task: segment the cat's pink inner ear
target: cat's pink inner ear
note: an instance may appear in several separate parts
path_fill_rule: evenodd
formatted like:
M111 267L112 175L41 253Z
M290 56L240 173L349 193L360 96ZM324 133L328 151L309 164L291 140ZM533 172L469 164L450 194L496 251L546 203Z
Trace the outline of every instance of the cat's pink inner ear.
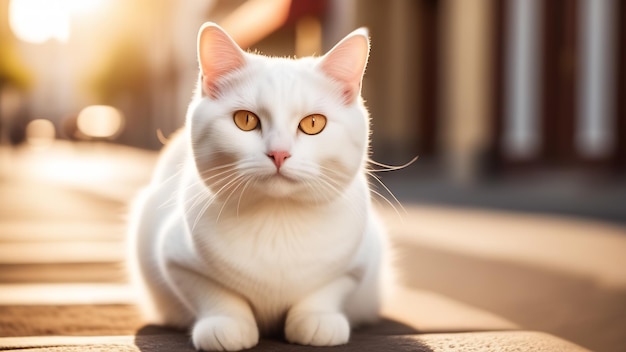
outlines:
M204 94L215 98L219 93L219 88L218 84L221 78L230 73L241 68L245 65L244 53L229 35L217 25L213 23L205 23L199 31L198 40L198 59L202 76L202 87Z
M348 35L326 54L322 59L320 66L321 70L326 74L343 85L343 97L346 104L351 104L360 94L362 80L369 54L369 44L368 31L364 28L360 28Z

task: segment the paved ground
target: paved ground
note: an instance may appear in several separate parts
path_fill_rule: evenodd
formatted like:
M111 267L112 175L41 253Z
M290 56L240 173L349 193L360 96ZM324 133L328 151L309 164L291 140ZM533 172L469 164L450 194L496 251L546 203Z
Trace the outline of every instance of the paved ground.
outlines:
M418 189L404 181L391 185L405 202L406 213L383 210L390 229L399 275L407 288L404 301L414 303L413 309L390 307L401 322L402 314L419 315L418 324L408 327L413 332L446 332L517 328L547 332L594 350L605 351L626 351L626 260L626 229L617 223L524 214L464 207L436 206L431 202L417 202L419 195L406 199ZM133 304L133 294L127 287L123 264L124 217L127 201L147 178L155 154L122 147L58 144L51 149L41 151L0 149L0 336L102 335L150 336L154 328L143 325ZM159 338L188 345L184 335L159 331ZM397 334L408 326L390 323L377 328ZM426 337L426 344L442 337ZM372 334L365 332L357 338L366 339ZM42 348L54 343L43 339ZM530 334L515 337L526 340ZM137 337L144 344L151 340ZM120 347L129 341L121 339Z

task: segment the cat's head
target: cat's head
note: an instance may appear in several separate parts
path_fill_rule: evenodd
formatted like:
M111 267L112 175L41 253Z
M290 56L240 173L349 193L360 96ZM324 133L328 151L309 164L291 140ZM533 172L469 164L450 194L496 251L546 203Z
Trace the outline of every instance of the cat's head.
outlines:
M322 202L339 196L358 174L363 172L368 153L369 119L360 95L362 78L369 54L369 41L366 29L356 30L342 40L324 56L296 59L272 58L245 52L217 25L208 22L200 30L198 38L198 55L201 73L197 95L190 107L187 119L195 162L199 173L207 186L224 198L236 194L243 198L248 194Z

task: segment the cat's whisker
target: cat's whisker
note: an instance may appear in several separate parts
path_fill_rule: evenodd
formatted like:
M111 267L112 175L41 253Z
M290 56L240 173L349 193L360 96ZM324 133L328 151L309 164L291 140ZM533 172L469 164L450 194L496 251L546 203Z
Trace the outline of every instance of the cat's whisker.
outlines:
M233 185L236 182L242 179L242 175L235 176L238 172L238 167L243 164L246 160L240 161L227 164L221 165L202 171L199 175L204 176L214 171L223 170L219 172L204 178L194 184L205 183L210 181L214 184L219 184L234 176L234 179L229 180L216 191L213 191L213 193L206 197L197 197L192 206L187 209L187 212L191 211L196 207L203 204L194 221L192 227L192 231L196 227L204 214L215 200L224 192L229 190ZM227 202L233 194L231 193L226 199L220 210L215 222L219 221L219 218ZM241 185L239 184L233 189L233 193ZM186 187L187 190L195 185L193 184ZM215 179L219 177L216 181Z
M191 196L183 202L183 207L184 205L187 211L187 212L191 212L197 206L205 201L211 196L211 192L199 192ZM187 207L189 203L192 203L191 206Z
M380 205L382 204L379 199L381 199L388 205L393 209L397 216L401 218L402 220L402 217L400 213L392 202L381 194L381 193L377 191L372 189L371 192L374 195L379 197L372 197L372 198L376 203Z
M253 182L254 179L252 177L248 177L247 181L245 183L243 188L240 193L237 204L236 213L237 218L239 218L239 211L243 195L250 183Z
M172 195L169 200L165 202L160 206L164 207L170 202L174 202L178 195L187 191L190 189L199 185L202 185L211 180L212 178L217 177L222 175L227 172L221 172L217 174L203 179L197 180L182 188L176 193ZM197 200L202 193L197 193L184 201L185 205L195 200ZM217 167L210 170L219 169L222 167ZM190 209L193 209L195 206L195 201L194 204ZM231 163L234 164L236 163ZM231 166L233 165L228 165Z
M398 205L402 211L404 215L408 214L405 208L393 193L383 182L378 176L372 173L368 172L368 175L374 180L393 198L394 202L392 202L380 192L376 191L374 185L371 185L370 189L373 194L376 195L385 200L385 202L391 206L399 217L403 220L403 217L398 210L394 203Z
M213 193L209 193L208 192L209 196L199 203L205 202L202 207L197 214L192 227L192 231L193 231L204 215L208 209L219 196L224 189L226 187L231 184L235 180L230 180L217 191ZM222 178L220 181L224 180L229 177Z
M232 185L243 177L243 175L239 175L226 183L221 188L214 192L210 198L198 214L194 223L197 224L208 208L223 192L229 189ZM224 203L217 217L216 222L218 221L224 206L230 196L229 196ZM231 176L228 176L220 180L221 182Z
M372 160L374 159L369 159L368 158L367 163L380 167L379 169L369 168L368 166L367 171L368 172L382 172L395 171L403 169L411 165L416 161L418 160L419 156L416 156L408 162L402 165L397 166L389 165Z
M201 204L203 204L212 196L211 192L206 191L204 192L199 192L191 197L182 204L185 208L185 212L188 214L194 211L195 208ZM188 204L192 201L194 202L189 207Z
M183 203L184 206L187 207L189 203L194 202L188 207L187 211L192 211L195 207L204 202L207 198L211 196L211 192L202 188L203 192L197 192L196 194L189 196L189 199L186 199ZM205 187L201 184L205 183L201 179L194 184L187 186L179 192L186 192L194 186L200 185L200 187Z
M193 210L197 206L203 203L202 207L196 216L192 230L196 226L200 219L209 207L217 197L222 189L227 185L233 181L229 181L216 192L215 193L211 193L207 191L206 193L202 192L201 196L197 197L193 204L187 209L187 213ZM219 183L231 177L235 171L232 173L228 174L215 182Z
M408 213L401 203L393 193L375 173L380 172L397 171L405 168L413 164L420 156L416 156L408 162L402 165L396 166L389 165L382 163L369 159L367 162L382 168L378 169L372 168L366 168L366 173L379 185L393 198L394 202L392 202L386 197L381 193L375 190L374 187L377 185L370 183L370 188L373 194L381 198L388 204L392 207L400 219L404 219L395 205L397 204L405 215ZM378 200L374 197L371 198L376 201Z
M246 176L244 175L240 175L235 178L227 183L228 188L226 188L225 187L225 192L229 188L232 188L229 194L223 203L218 214L215 222L218 223L222 213L226 205L232 196L243 183L246 178ZM233 185L234 183L234 187L232 187Z
M207 182L215 178L228 173L230 172L234 173L238 171L236 169L235 167L231 167L227 169L219 172L215 174L211 175L207 177L202 178L202 181L206 183ZM210 171L206 171L201 174L201 176L205 176ZM211 171L214 171L214 169L211 169Z
M330 202L332 200L324 193L326 192L319 192L319 190L315 188L318 186L319 188L320 183L321 182L317 181L304 180L303 183L305 187L307 187L310 191L310 193L313 197L313 201L314 201L316 205L323 204L322 201ZM319 198L324 198L322 199Z
M227 168L231 168L236 166L240 163L236 162L232 162L232 163L225 164L216 166L209 169L204 170L199 174L204 175L207 173L211 173L211 172Z
M322 173L321 175L321 179L323 179L329 187L332 187L335 192L339 195L345 193L340 190L344 187L340 182L339 182L332 177L330 176L341 177L341 176L337 171L330 169L326 168L322 168L328 172L326 173Z
M182 168L179 168L179 170L172 174L172 175L161 182L160 182L158 187L165 187L170 181L175 180L179 177L183 170ZM159 205L158 209L161 209L171 205L174 205L176 198L176 194L172 194L163 204Z
M331 176L341 177L342 175L335 170L324 166L315 164L311 162L308 164L303 165L310 167L310 170L304 170L305 172L302 176L306 179L310 178L310 174L316 173L316 167L327 172L322 172L319 177L314 179L320 186L331 189L337 196L341 196L342 198L347 199L344 195L340 189L344 187ZM319 193L314 190L313 194ZM306 174L306 171L309 171L309 174ZM330 201L329 199L326 200Z
M349 205L352 212L359 217L364 217L365 214L361 211L353 204L354 200L346 196L345 192L343 192L337 187L341 187L335 183L337 182L331 178L323 173L322 172L321 177L315 179L320 185L326 187L332 191L339 197L347 201Z
M191 228L192 233L193 232L200 221L202 217L208 209L213 202L215 198L215 195L211 195L208 199L204 201L205 203L196 215L194 222Z
M215 183L219 183L229 178L234 174L236 173L236 169L235 171L233 167L232 169L227 170L206 178L193 182L189 185L180 190L182 191L180 192L185 192L194 187L198 185L201 185L202 187L206 187L206 183L217 177L223 176L223 177L216 181L215 182ZM184 203L186 203L193 199L194 198L198 196L196 194L189 199ZM193 205L192 205L191 209L195 206Z

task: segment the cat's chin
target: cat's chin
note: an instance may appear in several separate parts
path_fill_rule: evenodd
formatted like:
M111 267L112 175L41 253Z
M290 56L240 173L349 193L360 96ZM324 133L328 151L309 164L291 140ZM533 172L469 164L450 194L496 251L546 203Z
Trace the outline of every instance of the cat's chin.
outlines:
M285 197L289 197L293 194L300 191L301 186L298 180L282 173L276 173L264 179L262 183L261 182L263 192L272 197L281 198Z
M275 173L259 179L256 183L254 187L258 193L257 194L263 198L284 199L288 199L294 201L308 201L310 197L311 188L307 186L306 181L297 178L286 173Z

